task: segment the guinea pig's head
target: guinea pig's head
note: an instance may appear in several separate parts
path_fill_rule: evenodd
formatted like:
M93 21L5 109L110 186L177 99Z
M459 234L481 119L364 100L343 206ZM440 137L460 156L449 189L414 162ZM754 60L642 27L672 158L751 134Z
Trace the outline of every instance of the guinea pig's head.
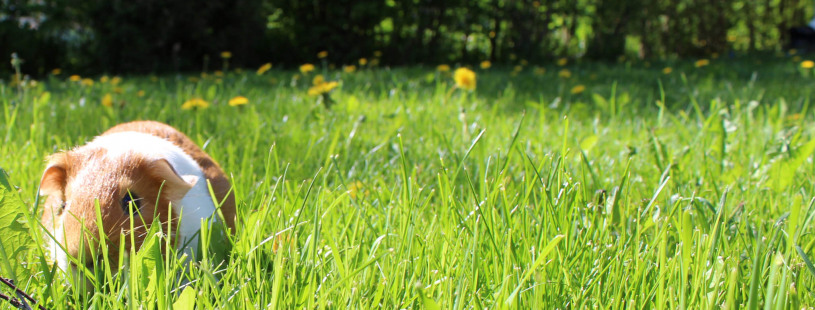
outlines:
M91 148L86 146L51 156L47 167L41 179L40 194L47 196L41 221L48 233L44 237L48 242L53 260L63 270L75 270L75 264L83 264L89 267L101 260L101 246L107 247L110 265L115 267L119 257L120 244L124 243L125 249L129 250L131 246L140 247L156 218L173 243L176 239L174 233L177 226L177 217L170 204L177 204L198 180L193 176L180 176L166 159L152 159L134 152L112 154L103 148ZM172 231L167 231L168 222ZM72 261L69 256L78 259Z

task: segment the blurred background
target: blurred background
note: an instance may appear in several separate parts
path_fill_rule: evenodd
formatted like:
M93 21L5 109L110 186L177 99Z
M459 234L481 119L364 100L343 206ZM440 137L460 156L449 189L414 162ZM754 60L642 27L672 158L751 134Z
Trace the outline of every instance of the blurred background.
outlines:
M221 52L231 52L230 64L234 67L254 67L270 61L277 67L290 67L314 60L320 51L329 51L328 61L339 65L367 58L385 65L407 65L449 63L475 63L489 59L493 64L544 63L562 57L577 57L596 60L615 60L621 57L648 59L703 57L780 51L789 38L789 29L806 24L812 16L812 1L795 0L721 1L695 0L551 0L529 1L497 0L406 1L386 0L359 1L347 0L218 0L196 1L168 0L0 0L0 57L6 59L15 52L24 60L23 71L34 76L43 75L56 68L82 74L164 73L205 70L219 65ZM11 67L5 60L0 73L10 73Z

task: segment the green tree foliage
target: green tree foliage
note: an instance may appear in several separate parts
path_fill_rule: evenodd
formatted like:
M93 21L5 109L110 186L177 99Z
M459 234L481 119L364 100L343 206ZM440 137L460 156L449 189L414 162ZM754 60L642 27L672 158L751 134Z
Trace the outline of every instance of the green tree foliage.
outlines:
M219 67L218 56L221 51L231 51L235 56L231 63L238 66L253 66L270 61L292 65L314 60L317 52L329 50L332 63L350 63L361 57L373 58L374 51L380 51L379 62L391 64L491 61L495 63L542 62L561 57L587 57L595 59L615 59L621 56L644 58L663 57L692 57L729 52L779 50L784 44L788 28L805 24L812 15L812 1L794 0L727 1L679 0L642 1L634 0L484 0L477 1L389 0L298 1L294 0L219 0L200 2L177 0L110 1L104 0L0 0L0 56L15 52L28 61L24 64L26 73L42 74L56 67L70 68L77 72L175 72Z

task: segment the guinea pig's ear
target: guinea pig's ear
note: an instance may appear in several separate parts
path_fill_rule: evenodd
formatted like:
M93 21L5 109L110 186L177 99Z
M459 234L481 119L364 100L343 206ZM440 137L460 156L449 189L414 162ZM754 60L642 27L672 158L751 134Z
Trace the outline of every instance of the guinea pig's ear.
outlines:
M67 166L67 153L59 153L54 155L50 156L48 165L41 179L40 186L40 195L46 195L64 191L67 178L66 166Z
M149 174L159 182L165 182L161 190L161 195L172 201L177 201L184 197L189 190L197 183L198 177L190 175L180 176L166 159L158 159L149 164L148 168Z

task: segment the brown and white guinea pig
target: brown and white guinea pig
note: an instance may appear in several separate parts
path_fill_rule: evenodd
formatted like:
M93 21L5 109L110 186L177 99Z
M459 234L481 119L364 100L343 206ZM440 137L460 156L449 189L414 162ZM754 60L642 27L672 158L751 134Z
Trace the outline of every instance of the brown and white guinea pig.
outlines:
M98 253L101 246L107 246L112 267L117 265L120 243L125 242L125 249L130 249L132 234L136 250L140 247L155 218L166 228L169 220L173 231L169 238L178 251L190 255L197 252L199 231L202 219L218 219L214 215L216 208L207 186L209 180L218 202L223 202L220 208L228 227L234 231L235 203L230 184L219 165L185 135L168 125L152 121L135 121L114 126L85 145L52 155L41 180L40 195L47 195L41 222L48 231L45 238L55 263L64 271L76 270L68 256L80 258L80 251L84 251L84 264L89 267L97 257L92 257L91 253ZM98 201L103 229L97 226L96 200Z

